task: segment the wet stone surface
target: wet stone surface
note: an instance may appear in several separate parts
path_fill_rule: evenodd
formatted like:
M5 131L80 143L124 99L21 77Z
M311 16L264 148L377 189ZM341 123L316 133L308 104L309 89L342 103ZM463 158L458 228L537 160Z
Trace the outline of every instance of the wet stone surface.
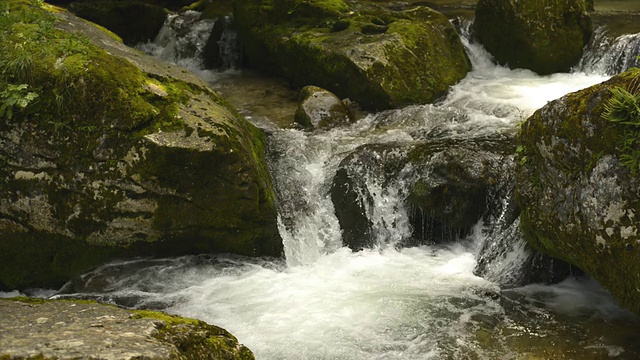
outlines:
M40 355L46 358L69 359L81 358L118 359L144 358L153 359L172 359L176 348L153 337L158 332L157 327L163 323L159 320L146 318L136 319L135 314L120 308L95 304L84 304L61 301L48 302L40 304L4 300L0 302L0 354L12 358L22 358Z

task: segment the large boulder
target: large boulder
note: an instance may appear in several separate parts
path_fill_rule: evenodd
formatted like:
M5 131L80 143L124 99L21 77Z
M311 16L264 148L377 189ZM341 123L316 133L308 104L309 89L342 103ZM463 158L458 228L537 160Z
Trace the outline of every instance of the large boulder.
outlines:
M640 217L640 189L638 144L640 140L638 113L635 109L636 124L612 123L605 114L606 106L615 95L611 90L617 87L627 88L636 95L635 107L639 106L637 92L640 73L637 69L619 75L606 82L565 96L548 104L533 114L522 126L519 165L517 171L517 199L522 211L522 227L528 242L541 251L575 265L594 277L623 304L635 312L640 314Z
M97 27L66 12L51 13L23 1L11 0L0 26L0 58L4 59L0 75L0 99L4 114L0 130L0 289L57 286L91 267L116 256L137 255L163 256L207 252L227 252L248 255L281 256L282 244L277 230L274 192L264 159L262 134L202 81L186 71L146 56L117 42ZM23 102L8 106L16 97Z
M410 104L431 102L445 94L449 87L463 78L470 69L470 64L457 33L445 16L427 7L417 7L410 10L396 12L370 4L356 4L340 0L336 1L311 0L273 1L241 0L234 3L234 17L248 61L252 66L281 75L290 80L292 86L300 87L312 84L330 90L341 98L348 98L361 104L364 108L377 109L400 107Z
M562 0L551 3L538 0L480 0L477 5L474 28L476 37L493 56L498 63L507 65L512 68L528 68L540 74L547 74L567 71L580 60L584 47L588 42L592 33L592 23L584 0Z
M0 358L9 360L14 359L56 359L60 360L83 359L155 359L159 360L182 359L249 360L254 359L252 352L244 346L231 334L225 330L198 320L172 316L159 312L122 309L114 306L108 306L86 301L46 301L37 299L17 298L15 299L0 299L0 311L3 315L0 319Z

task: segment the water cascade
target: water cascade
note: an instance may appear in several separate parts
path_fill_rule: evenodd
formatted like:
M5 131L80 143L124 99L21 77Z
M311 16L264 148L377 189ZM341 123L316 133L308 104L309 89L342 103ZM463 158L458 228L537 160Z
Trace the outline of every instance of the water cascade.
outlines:
M62 293L137 307L153 308L201 319L225 327L256 353L258 359L496 359L570 354L576 358L607 358L632 359L640 357L637 326L629 313L617 307L611 297L593 281L569 279L557 285L518 286L535 279L530 274L541 260L523 241L518 225L518 214L512 202L513 137L517 124L547 102L562 95L605 80L621 57L605 57L590 49L579 72L541 77L527 70L512 70L492 64L490 56L463 31L464 41L474 68L439 104L415 106L368 115L350 126L313 132L268 127L268 155L279 198L279 230L284 241L286 259L248 259L235 256L193 256L170 259L138 260L108 264L66 285ZM444 165L458 167L467 179L482 181L483 170L500 174L492 184L463 190L480 200L454 207L470 211L462 226L457 212L437 212L411 203L421 192L434 191L447 179L440 169ZM146 48L171 61L190 64L199 51L182 50L177 32ZM356 253L342 244L348 232L361 245ZM345 207L336 205L337 200L349 201L355 211L337 216ZM620 45L630 57L634 47ZM168 27L178 23L177 18L169 18ZM200 45L207 37L194 36ZM189 26L195 32L200 22ZM190 59L177 58L188 52ZM351 231L343 225L351 221Z

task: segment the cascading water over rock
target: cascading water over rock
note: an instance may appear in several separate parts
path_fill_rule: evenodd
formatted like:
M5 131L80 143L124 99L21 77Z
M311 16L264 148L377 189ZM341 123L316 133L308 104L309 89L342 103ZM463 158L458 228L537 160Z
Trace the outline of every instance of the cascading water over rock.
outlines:
M152 307L204 320L227 328L262 359L502 359L565 353L580 358L605 358L636 359L640 354L637 326L619 321L633 317L616 307L610 297L592 282L569 280L559 285L516 287L530 281L552 280L533 270L546 263L523 241L513 200L512 172L517 124L551 99L607 79L606 74L577 72L540 77L527 70L510 70L493 64L487 53L463 32L463 41L475 69L437 104L415 106L369 115L348 126L310 132L272 127L267 130L268 155L279 202L279 229L284 242L286 259L252 259L229 256L198 256L169 259L128 261L106 265L68 285L65 292L137 307ZM353 251L342 244L354 238Z
M640 66L640 61L638 58L640 55L640 33L632 34L626 34L613 39L608 34L605 28L600 28L595 31L592 39L587 48L588 49L577 67L581 71L591 73L600 73L610 75L614 75L625 71L631 68Z

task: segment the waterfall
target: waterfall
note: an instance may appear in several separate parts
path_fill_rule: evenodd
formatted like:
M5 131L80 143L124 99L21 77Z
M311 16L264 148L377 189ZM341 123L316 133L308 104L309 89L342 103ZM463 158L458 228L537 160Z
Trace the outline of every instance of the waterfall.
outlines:
M640 33L632 34L625 34L614 39L609 36L605 28L597 28L590 42L586 47L584 56L576 67L581 72L614 75L623 72L631 68L640 66L640 61L638 58L640 55Z
M143 43L136 46L139 50L167 61L184 67L198 74L202 74L204 70L213 68L219 70L236 69L240 67L242 60L241 49L236 31L232 27L232 16L226 16L215 19L201 19L201 13L189 10L179 14L169 14L163 26L153 42Z

